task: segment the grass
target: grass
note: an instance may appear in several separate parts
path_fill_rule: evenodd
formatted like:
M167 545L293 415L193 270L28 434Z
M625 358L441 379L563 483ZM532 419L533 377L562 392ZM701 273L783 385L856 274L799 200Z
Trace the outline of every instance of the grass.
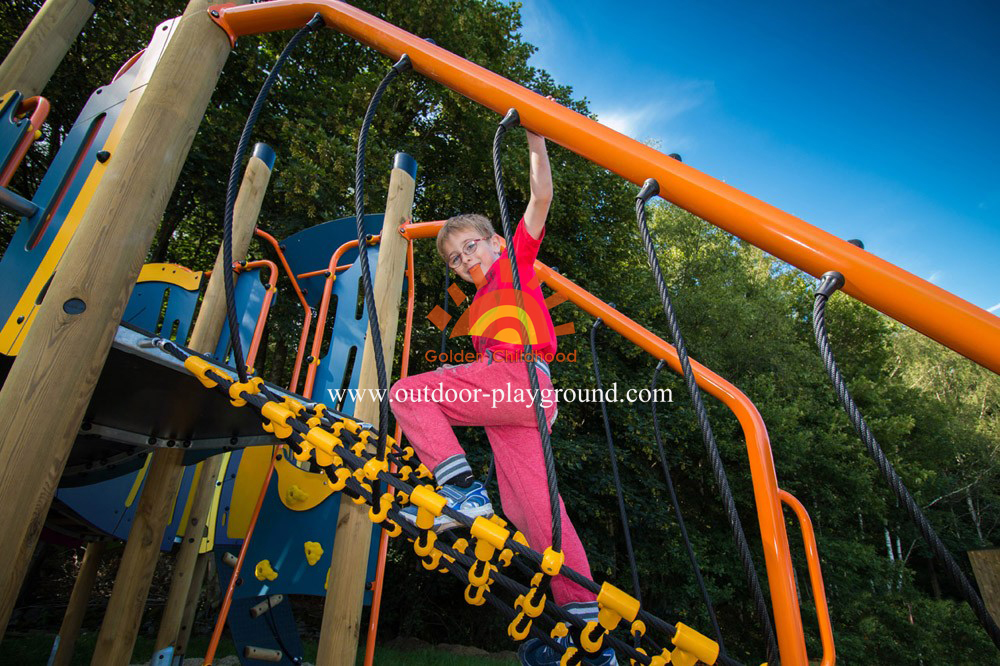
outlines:
M518 664L517 659L485 658L478 656L466 656L432 648L409 651L387 648L378 648L375 654L374 666L480 666L485 663L494 666L513 666ZM8 632L0 644L0 664L17 664L21 666L45 666L48 661L55 635L47 632L32 632L22 633ZM98 635L92 632L83 632L78 640L71 664L75 666L89 666ZM153 639L140 636L137 640L131 663L148 663L153 653ZM189 656L203 655L207 648L208 636L198 636L192 638L188 652ZM236 654L234 644L227 638L223 638L216 655L220 657ZM314 664L317 650L316 643L307 643L303 645L305 660ZM357 665L362 663L364 652L363 645L358 654Z

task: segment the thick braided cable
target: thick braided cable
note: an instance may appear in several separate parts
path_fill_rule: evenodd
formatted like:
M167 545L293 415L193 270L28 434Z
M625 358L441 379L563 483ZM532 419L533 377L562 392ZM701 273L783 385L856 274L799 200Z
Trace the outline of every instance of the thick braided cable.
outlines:
M388 378L370 268L367 253L367 240L364 225L364 216L365 155L368 132L381 98L387 87L398 75L411 67L409 57L405 53L392 67L380 83L371 99L359 133L356 162L355 193L355 211L358 239L358 250L361 269L365 304L369 321L369 329L371 333L380 399L379 414L377 454L380 459L384 458L389 420Z
M813 328L818 347L826 370L833 383L838 399L883 477L918 529L928 546L945 569L951 582L958 588L994 644L1000 650L1000 629L989 613L978 593L929 522L878 443L849 392L847 385L836 363L828 337L825 321L825 307L830 294L843 283L838 273L835 278L829 273L824 276L820 287L815 296L813 314Z
M641 234L648 261L653 272L670 331L682 368L686 386L691 397L712 469L720 494L754 602L755 609L764 631L768 662L776 665L778 657L777 645L770 616L743 527L735 503L724 467L690 361L676 315L674 311L646 221L645 205L646 199L656 193L658 186L651 178L637 197L635 207L638 226ZM654 185L648 196L643 194Z
M229 176L226 197L223 226L223 273L229 331L233 365L237 370L241 382L247 382L246 367L239 332L239 325L235 305L235 290L232 266L233 260L232 235L235 203L238 191L243 159L250 140L251 134L272 86L286 61L299 42L306 34L315 30L324 25L322 17L318 13L290 39L265 80L251 109L240 137Z
M524 311L521 284L513 241L513 234L508 203L504 187L501 160L501 142L509 126L518 123L516 110L511 109L497 128L493 144L493 167L504 235L507 247L507 254L511 268L513 286L519 313ZM561 514L559 503L558 484L550 438L541 401L536 399L533 406L541 439L550 499L550 505L552 520L552 548L556 551L561 551ZM525 329L525 338L524 355L527 359L527 366L529 383L534 396L540 396L540 388L530 342Z
M685 547L712 625L721 654L726 654L726 650L712 601L704 581L703 576L691 543L672 479L662 441L655 398L658 376L665 364L664 360L660 360L654 372L651 387L651 394L654 398L651 405L654 428L654 434L666 482Z
M613 441L604 393L600 374L598 358L596 350L596 332L603 322L598 317L590 330L590 342L596 387L600 398L601 412L609 450L609 456L615 485L620 517L630 566L635 598L641 603L642 597L625 502L617 462L616 450Z

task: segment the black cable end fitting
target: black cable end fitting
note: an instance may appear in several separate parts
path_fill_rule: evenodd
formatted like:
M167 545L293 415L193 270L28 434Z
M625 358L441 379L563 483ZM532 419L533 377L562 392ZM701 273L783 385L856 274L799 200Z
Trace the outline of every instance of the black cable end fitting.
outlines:
M515 108L511 108L500 122L500 126L506 131L518 126L520 123L519 114Z
M412 69L412 63L408 55L409 54L404 53L396 63L391 67L397 74L401 74Z
M437 42L432 38L428 37L423 40L433 45L437 46Z
M659 194L659 186L657 181L652 178L648 178L644 183L636 198L643 201L643 203L647 203L649 199L658 194Z
M325 27L325 21L320 13L316 13L305 26L313 30L317 30L321 27Z
M861 249L865 249L865 247L863 241L859 239L848 239L847 242Z
M667 156L669 157L676 160L676 161L683 162L682 156L678 153L672 153Z
M834 293L843 287L845 283L845 279L843 275L835 271L829 271L823 275L817 288L815 294L817 296L821 295L828 299Z

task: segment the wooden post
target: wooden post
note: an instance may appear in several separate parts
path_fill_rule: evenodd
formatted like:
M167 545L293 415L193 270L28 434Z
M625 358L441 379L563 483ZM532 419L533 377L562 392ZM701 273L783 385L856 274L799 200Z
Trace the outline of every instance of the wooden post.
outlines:
M92 665L127 663L133 650L153 573L159 554L163 533L171 518L170 510L178 491L183 473L184 450L158 449L153 454L153 460L139 503L95 649ZM270 164L255 153L246 171L234 210L233 251L234 260L244 259L251 240L273 164L273 152L263 143L263 155L271 154ZM192 350L207 353L214 351L225 320L226 305L223 278L225 269L220 251L188 345ZM214 481L218 474L221 456L217 456L203 465L202 484L211 483L211 490L195 497L186 533L200 535L213 497ZM178 581L168 629L176 636L187 595L200 539L196 538L192 548L183 552L182 571L174 571L182 580Z
M178 635L174 643L175 648L174 656L183 656L186 652L192 631L201 594L213 557L212 552L199 554L191 580L188 599L187 599Z
M25 99L40 94L68 51L70 47L94 11L94 2L90 0L46 0L6 57L0 67L0 93L13 89L20 91Z
M57 485L136 278L230 49L229 38L212 22L206 11L212 0L191 0L110 160L93 168L106 170L75 235L62 258L34 324L0 392L0 524L0 561L6 565L0 574L0 630L6 628L28 559L38 538Z
M367 516L367 508L346 500L341 502L320 636L317 666L354 666L360 628L367 562L372 528ZM390 179L374 288L387 371L391 380L392 364L405 266L406 242L397 229L411 217L417 164L410 156L399 152L395 157ZM367 335L358 388L362 390L378 388L371 335ZM378 425L379 405L377 400L363 400L359 397L354 415L356 419Z
M74 585L64 618L56 639L57 643L53 648L54 654L48 666L68 666L71 661L74 649L84 618L87 606L96 578L100 562L106 547L106 542L98 541L87 544L84 557Z
M198 594L199 589L193 589L193 573L199 554L202 532L209 517L224 456L219 454L204 461L189 513L184 537L175 559L169 594L154 648L158 651L176 643L189 594ZM249 246L273 167L274 151L265 144L261 143L256 146L247 168L234 211L233 260L244 259ZM205 353L213 350L217 342L224 322L225 296L222 278L224 267L222 252L220 247L206 293L201 312L192 334L192 348ZM207 307L215 316L205 317Z
M1000 624L1000 548L976 550L968 552L975 577L985 604L994 621Z

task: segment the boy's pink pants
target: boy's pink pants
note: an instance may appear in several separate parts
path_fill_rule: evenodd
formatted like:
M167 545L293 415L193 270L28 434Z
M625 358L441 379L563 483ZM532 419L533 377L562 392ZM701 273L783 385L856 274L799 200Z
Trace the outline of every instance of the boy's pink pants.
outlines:
M529 388L526 363L493 361L484 358L471 364L446 368L401 379L392 387L392 409L402 429L423 463L432 470L449 457L465 453L452 430L452 426L484 426L493 450L503 512L525 536L533 549L542 552L552 544L551 510L542 447L533 404L506 400L520 388L526 394ZM587 577L592 578L588 561L580 540L560 497L562 544L566 566ZM560 606L572 602L594 602L595 595L558 575L551 583L553 597ZM539 385L549 402L542 402L550 430L556 409L550 377L538 370ZM449 390L455 391L449 397L463 396L466 400L444 400Z

